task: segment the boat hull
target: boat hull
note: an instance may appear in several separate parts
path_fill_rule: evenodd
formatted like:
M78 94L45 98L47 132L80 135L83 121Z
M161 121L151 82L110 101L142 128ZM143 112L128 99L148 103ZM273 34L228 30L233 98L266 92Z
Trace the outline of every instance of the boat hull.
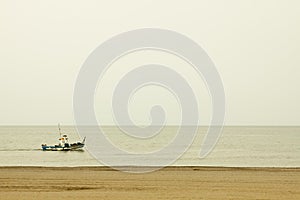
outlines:
M72 144L69 146L67 146L63 147L58 145L52 146L42 145L42 150L45 151L69 151L82 149L84 146L85 145L81 143L79 144Z

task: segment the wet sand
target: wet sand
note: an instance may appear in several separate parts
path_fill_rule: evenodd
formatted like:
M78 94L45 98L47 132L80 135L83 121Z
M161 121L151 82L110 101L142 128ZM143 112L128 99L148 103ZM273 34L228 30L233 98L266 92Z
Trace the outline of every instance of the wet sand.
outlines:
M130 199L234 199L300 199L300 168L232 168L210 167L168 167L154 172L143 174L131 174L118 171L105 167L87 167L65 168L33 167L0 167L0 199L64 199L104 199L108 200L113 199L123 200Z

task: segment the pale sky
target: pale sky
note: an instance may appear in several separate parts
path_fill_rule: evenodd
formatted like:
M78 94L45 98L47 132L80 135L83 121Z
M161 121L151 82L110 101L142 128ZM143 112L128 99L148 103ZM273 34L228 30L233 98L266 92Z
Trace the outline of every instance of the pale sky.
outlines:
M69 124L74 124L72 99L75 81L82 64L91 52L101 43L115 35L138 28L159 28L173 30L185 35L198 43L208 54L214 62L222 78L226 96L226 125L300 125L300 0L242 0L178 1L170 0L158 1L143 0L111 1L37 0L18 1L12 0L0 0L0 125L20 125ZM133 118L138 124L147 122L146 112L150 101L158 101L145 98L154 92L159 92L163 106L164 104L171 113L169 123L177 123L178 108L171 95L159 89L148 87L138 93L130 107ZM160 59L164 63L169 63L190 78L191 84L197 84L193 72L174 58L153 52L141 52L118 62L130 66L142 62L151 62L151 59ZM203 86L197 89L203 125L209 123L210 109L209 95ZM110 124L112 120L109 105L98 100L95 106L96 112L104 117L104 123ZM113 80L117 81L118 73L113 67L106 86L101 89L110 93Z

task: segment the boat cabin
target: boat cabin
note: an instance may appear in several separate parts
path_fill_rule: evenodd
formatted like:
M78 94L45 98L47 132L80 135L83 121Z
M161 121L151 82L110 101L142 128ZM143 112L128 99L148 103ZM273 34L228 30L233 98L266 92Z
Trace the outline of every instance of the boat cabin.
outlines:
M59 143L62 147L69 146L69 143L67 135L63 135L60 139L59 137Z

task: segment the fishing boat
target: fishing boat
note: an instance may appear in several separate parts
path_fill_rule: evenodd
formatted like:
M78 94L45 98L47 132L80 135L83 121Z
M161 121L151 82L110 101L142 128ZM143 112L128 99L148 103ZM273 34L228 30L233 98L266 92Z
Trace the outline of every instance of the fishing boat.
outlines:
M85 139L87 138L84 138L82 142L70 143L69 144L68 136L66 134L62 134L61 131L60 125L58 125L59 132L60 136L59 140L59 144L51 146L50 146L46 144L42 144L42 150L45 151L64 151L79 150L83 148L85 144Z

